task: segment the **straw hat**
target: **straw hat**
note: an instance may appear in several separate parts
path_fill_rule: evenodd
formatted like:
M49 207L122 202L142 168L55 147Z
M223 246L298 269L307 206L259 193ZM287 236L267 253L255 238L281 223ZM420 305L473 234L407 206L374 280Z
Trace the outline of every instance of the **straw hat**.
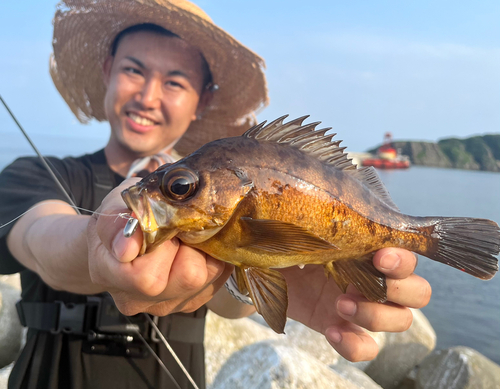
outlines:
M254 123L254 112L268 104L266 84L263 69L265 65L262 59L214 24L207 14L195 5L185 0L64 0L58 6L54 19L53 52L50 63L50 72L56 87L80 122L85 123L94 118L100 121L106 120L104 105L105 87L102 77L102 64L110 52L112 42L118 33L133 25L149 23L158 25L176 34L200 51L208 63L214 83L218 86L211 104L205 111L200 119L194 121L174 149L181 154L186 154L212 140L224 137L240 135Z

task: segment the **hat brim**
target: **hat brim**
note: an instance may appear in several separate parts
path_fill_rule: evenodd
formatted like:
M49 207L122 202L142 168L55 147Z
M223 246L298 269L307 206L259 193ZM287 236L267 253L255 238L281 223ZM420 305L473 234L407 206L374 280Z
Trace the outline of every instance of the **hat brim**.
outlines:
M214 24L205 14L198 15L167 1L141 0L98 1L66 0L66 6L60 6L54 18L53 56L50 65L50 72L58 90L78 119L84 123L94 118L100 121L106 120L104 108L104 98L106 89L102 76L102 65L110 52L111 45L118 33L125 29L134 25L148 23L155 24L169 30L188 42L202 53L209 66L214 84L218 84L211 103L203 113L202 119L193 122L183 138L178 142L175 148L181 153L192 151L207 142L227 135L231 136L240 134L245 131L247 122L251 126L252 114L268 104L266 81L263 72L264 62L261 58ZM192 3L175 1L181 4Z

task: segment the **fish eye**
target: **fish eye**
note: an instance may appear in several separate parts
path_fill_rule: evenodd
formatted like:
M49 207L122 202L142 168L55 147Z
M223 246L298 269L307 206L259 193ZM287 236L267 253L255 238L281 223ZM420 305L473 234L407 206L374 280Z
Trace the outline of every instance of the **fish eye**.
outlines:
M198 186L198 177L194 172L184 169L176 169L166 174L163 178L161 188L163 194L168 198L175 201L184 201L191 197L196 193Z

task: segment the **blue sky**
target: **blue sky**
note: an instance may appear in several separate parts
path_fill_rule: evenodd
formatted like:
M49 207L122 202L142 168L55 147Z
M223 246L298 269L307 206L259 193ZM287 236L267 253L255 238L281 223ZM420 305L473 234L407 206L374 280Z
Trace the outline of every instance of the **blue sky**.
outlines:
M324 126L333 127L350 151L361 151L380 143L384 132L391 131L396 139L435 140L445 137L465 137L476 134L500 133L500 4L499 0L483 1L342 1L267 1L201 0L196 2L209 14L216 23L263 57L266 61L271 105L258 115L259 120L271 120L284 114L294 117L310 114L312 121L322 121ZM107 124L94 123L84 126L75 119L53 86L48 71L48 60L51 50L52 18L57 1L26 0L0 4L0 91L27 130L38 137L63 135L75 138L75 145L68 146L68 152L92 151L105 144L108 134ZM0 107L0 136L17 132L4 109ZM93 142L83 142L84 137Z

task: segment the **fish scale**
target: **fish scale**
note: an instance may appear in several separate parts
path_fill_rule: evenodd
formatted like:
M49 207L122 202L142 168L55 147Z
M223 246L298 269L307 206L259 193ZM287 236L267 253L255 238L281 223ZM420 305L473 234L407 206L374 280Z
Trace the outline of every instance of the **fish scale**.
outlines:
M495 222L484 219L440 217L414 217L400 212L373 168L357 168L347 156L339 141L326 134L328 129L316 130L317 123L302 125L305 117L285 123L283 116L267 125L263 123L248 130L243 136L223 139L208 143L192 154L170 165L165 165L122 193L125 202L138 218L144 237L142 253L150 251L166 240L176 237L186 244L199 249L215 258L236 265L237 285L243 294L248 292L258 311L276 332L283 333L288 305L287 285L284 277L275 269L298 265L323 265L327 276L331 276L343 292L352 283L369 301L384 302L388 298L384 275L374 268L372 259L375 252L384 247L405 248L483 279L491 279L498 270L498 261L495 257L500 251L500 229Z

